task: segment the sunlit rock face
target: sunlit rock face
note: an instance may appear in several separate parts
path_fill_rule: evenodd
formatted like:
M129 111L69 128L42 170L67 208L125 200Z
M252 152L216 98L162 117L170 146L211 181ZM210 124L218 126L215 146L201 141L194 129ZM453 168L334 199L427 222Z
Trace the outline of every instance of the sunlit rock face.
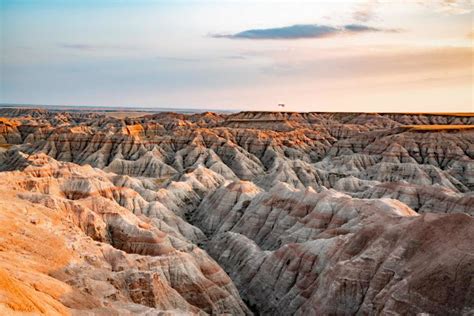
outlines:
M30 109L0 109L0 314L26 313L54 315L127 314L338 315L413 314L466 315L474 313L474 160L474 115L248 112L227 115L208 112L199 114L161 113L121 119L88 112L54 112Z

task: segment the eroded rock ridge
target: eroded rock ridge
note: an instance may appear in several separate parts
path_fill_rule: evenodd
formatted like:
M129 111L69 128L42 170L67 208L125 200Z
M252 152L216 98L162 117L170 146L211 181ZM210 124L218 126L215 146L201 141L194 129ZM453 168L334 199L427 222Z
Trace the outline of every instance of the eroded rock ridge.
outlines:
M41 314L175 314L290 315L409 314L466 315L474 312L474 116L469 114L403 114L244 112L228 115L207 112L198 114L161 113L122 119L95 113L6 108L0 111L0 313L27 312Z

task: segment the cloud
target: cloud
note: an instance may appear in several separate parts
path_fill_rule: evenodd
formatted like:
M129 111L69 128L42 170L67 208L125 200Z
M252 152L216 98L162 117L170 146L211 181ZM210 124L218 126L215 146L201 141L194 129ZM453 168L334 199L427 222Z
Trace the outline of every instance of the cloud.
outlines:
M376 10L378 4L379 4L378 0L369 0L365 2L358 5L353 13L353 19L360 22L367 22L374 19L376 16L375 10Z
M349 25L345 25L344 28L346 31L353 32L379 32L383 30L377 28L371 27L365 25L355 24L351 24Z
M429 0L419 0L418 3L424 6L432 9L436 12L451 15L461 15L471 13L473 10L472 0L433 0L427 1Z
M400 0L400 2L409 4L416 3L437 13L442 13L448 15L464 15L473 12L474 8L472 0L404 0ZM357 4L352 14L354 20L361 23L366 23L374 20L378 20L377 13L377 9L387 3L387 1L373 0L366 0Z
M321 38L333 36L341 34L350 34L372 32L396 32L399 30L391 29L385 29L372 27L360 24L351 24L337 27L317 24L299 24L290 26L275 28L246 30L235 34L215 34L210 36L217 38L242 39L265 40L269 39L274 40L287 40L302 39Z
M58 43L57 45L58 47L67 49L83 51L90 51L109 50L128 49L128 48L124 46L112 45L97 45L81 43Z
M84 44L77 44L65 43L61 43L57 45L62 48L64 48L78 50L95 50L96 48L95 46Z
M309 24L305 25L302 24L296 25L276 28L260 29L254 29L243 31L235 34L225 35L213 35L213 37L221 38L219 37L235 39L289 39L312 38L319 38L329 36L340 31L337 28L325 25Z
M203 60L199 58L179 57L161 56L156 56L157 61L158 60L165 61L186 62L199 62Z
M472 69L473 50L469 47L454 48L450 47L425 48L409 47L392 47L368 51L363 47L340 54L340 47L329 48L325 49L320 47L311 51L291 51L291 53L281 53L272 57L273 62L264 65L259 69L267 83L277 83L281 86L285 83L298 83L302 89L306 85L309 91L315 87L321 91L327 88L350 86L354 87L365 86L367 92L376 90L368 88L374 85L396 83L413 85L412 81L426 80L428 78L441 78L436 82L441 83L443 78L447 83L457 79L465 84L472 84Z
M247 57L243 55L228 55L230 56L226 56L222 57L225 59L238 60L243 60L247 59Z
M441 8L437 11L451 14L458 15L466 14L472 12L473 8L473 4L472 4L471 0L443 0L441 4Z

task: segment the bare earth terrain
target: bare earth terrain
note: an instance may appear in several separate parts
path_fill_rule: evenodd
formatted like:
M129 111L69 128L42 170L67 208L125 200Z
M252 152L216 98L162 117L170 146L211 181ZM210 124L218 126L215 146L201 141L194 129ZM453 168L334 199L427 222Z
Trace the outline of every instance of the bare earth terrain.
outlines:
M0 108L0 315L130 315L221 314L244 315L411 315L422 313L437 315L474 315L474 115L468 113L404 114L259 112L182 114L167 112L142 116L136 114L49 111L45 109Z

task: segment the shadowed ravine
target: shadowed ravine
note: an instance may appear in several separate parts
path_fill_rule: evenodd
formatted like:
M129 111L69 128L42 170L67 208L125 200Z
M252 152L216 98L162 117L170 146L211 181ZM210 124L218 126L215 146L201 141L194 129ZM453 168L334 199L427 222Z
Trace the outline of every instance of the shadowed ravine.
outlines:
M95 113L0 108L0 315L17 311L49 314L156 314L161 311L170 314L350 315L403 314L467 315L474 312L474 160L474 116L466 114L391 114L335 113L245 112L227 115L208 112L200 114L161 113L142 117L121 119Z

